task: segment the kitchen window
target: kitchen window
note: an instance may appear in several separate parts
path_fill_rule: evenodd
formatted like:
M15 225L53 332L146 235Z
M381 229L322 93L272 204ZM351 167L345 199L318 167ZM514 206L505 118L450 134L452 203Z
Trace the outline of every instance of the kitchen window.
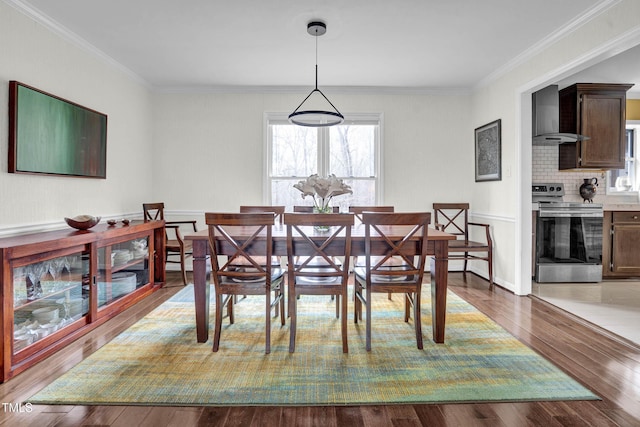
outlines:
M607 194L620 194L637 192L639 187L638 179L640 175L638 170L637 153L638 148L637 144L640 125L635 126L627 126L626 135L625 169L611 170L607 172Z
M286 115L274 114L266 114L266 167L265 192L268 196L266 203L273 205L285 205L289 211L293 205L311 204L311 198L303 200L300 192L292 186L312 174L323 176L334 174L351 186L353 193L339 196L332 200L331 206L340 206L340 211L347 212L349 205L375 205L381 203L381 161L380 157L381 137L380 131L382 118L380 114L364 114L347 116L344 123L336 126L312 128L293 125L288 122Z

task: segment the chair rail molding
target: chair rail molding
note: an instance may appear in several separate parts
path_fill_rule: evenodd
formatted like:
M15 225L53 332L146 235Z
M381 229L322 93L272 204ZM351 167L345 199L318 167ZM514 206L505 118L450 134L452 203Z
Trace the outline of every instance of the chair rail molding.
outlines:
M483 219L492 221L499 222L515 223L516 221L515 217L503 215L499 215L483 213L482 212L470 211L469 213L471 218Z
M65 228L69 227L63 218L59 220L35 223L18 224L6 226L0 226L0 237L6 237L23 234L35 233ZM110 214L102 215L98 214L94 216L101 216L101 223L111 219L119 220L124 219L142 219L141 213L136 212L128 212L130 213Z

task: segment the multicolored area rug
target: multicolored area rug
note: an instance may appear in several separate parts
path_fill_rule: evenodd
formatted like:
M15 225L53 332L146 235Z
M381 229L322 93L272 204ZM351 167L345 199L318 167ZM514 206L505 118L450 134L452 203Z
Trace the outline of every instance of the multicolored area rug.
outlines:
M272 354L264 355L264 298L252 297L240 300L236 306L235 324L230 325L225 317L219 353L213 353L211 340L206 343L196 343L192 286L188 286L123 333L31 398L33 404L124 405L238 405L247 406L270 405L336 405L553 400L591 400L597 397L519 341L452 292L448 294L446 344L435 344L431 339L430 298L428 287L423 296L424 350L417 350L412 322L403 322L403 302L397 294L391 302L382 294L377 296L372 314L372 352L365 352L365 324L353 324L353 309L350 301L349 338L349 354L342 354L339 320L335 318L335 303L328 297L303 296L298 305L299 313L296 353L288 353L289 323L282 327L278 318L272 322Z

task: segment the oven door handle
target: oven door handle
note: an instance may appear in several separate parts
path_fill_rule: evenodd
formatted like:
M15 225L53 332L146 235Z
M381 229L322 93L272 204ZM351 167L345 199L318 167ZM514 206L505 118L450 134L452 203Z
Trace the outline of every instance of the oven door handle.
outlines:
M574 211L570 212L561 210L545 209L539 209L539 217L544 218L552 217L569 218L603 218L603 211L579 212Z

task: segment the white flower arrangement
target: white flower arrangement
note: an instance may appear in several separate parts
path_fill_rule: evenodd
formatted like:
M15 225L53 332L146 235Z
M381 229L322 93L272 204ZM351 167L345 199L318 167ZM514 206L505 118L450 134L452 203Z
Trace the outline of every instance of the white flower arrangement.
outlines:
M334 174L330 175L326 178L313 174L305 180L293 185L293 187L299 190L303 199L307 196L313 197L314 202L314 206L318 211L323 212L327 210L330 202L333 197L344 194L353 194L350 186L344 183L342 179L337 178Z

